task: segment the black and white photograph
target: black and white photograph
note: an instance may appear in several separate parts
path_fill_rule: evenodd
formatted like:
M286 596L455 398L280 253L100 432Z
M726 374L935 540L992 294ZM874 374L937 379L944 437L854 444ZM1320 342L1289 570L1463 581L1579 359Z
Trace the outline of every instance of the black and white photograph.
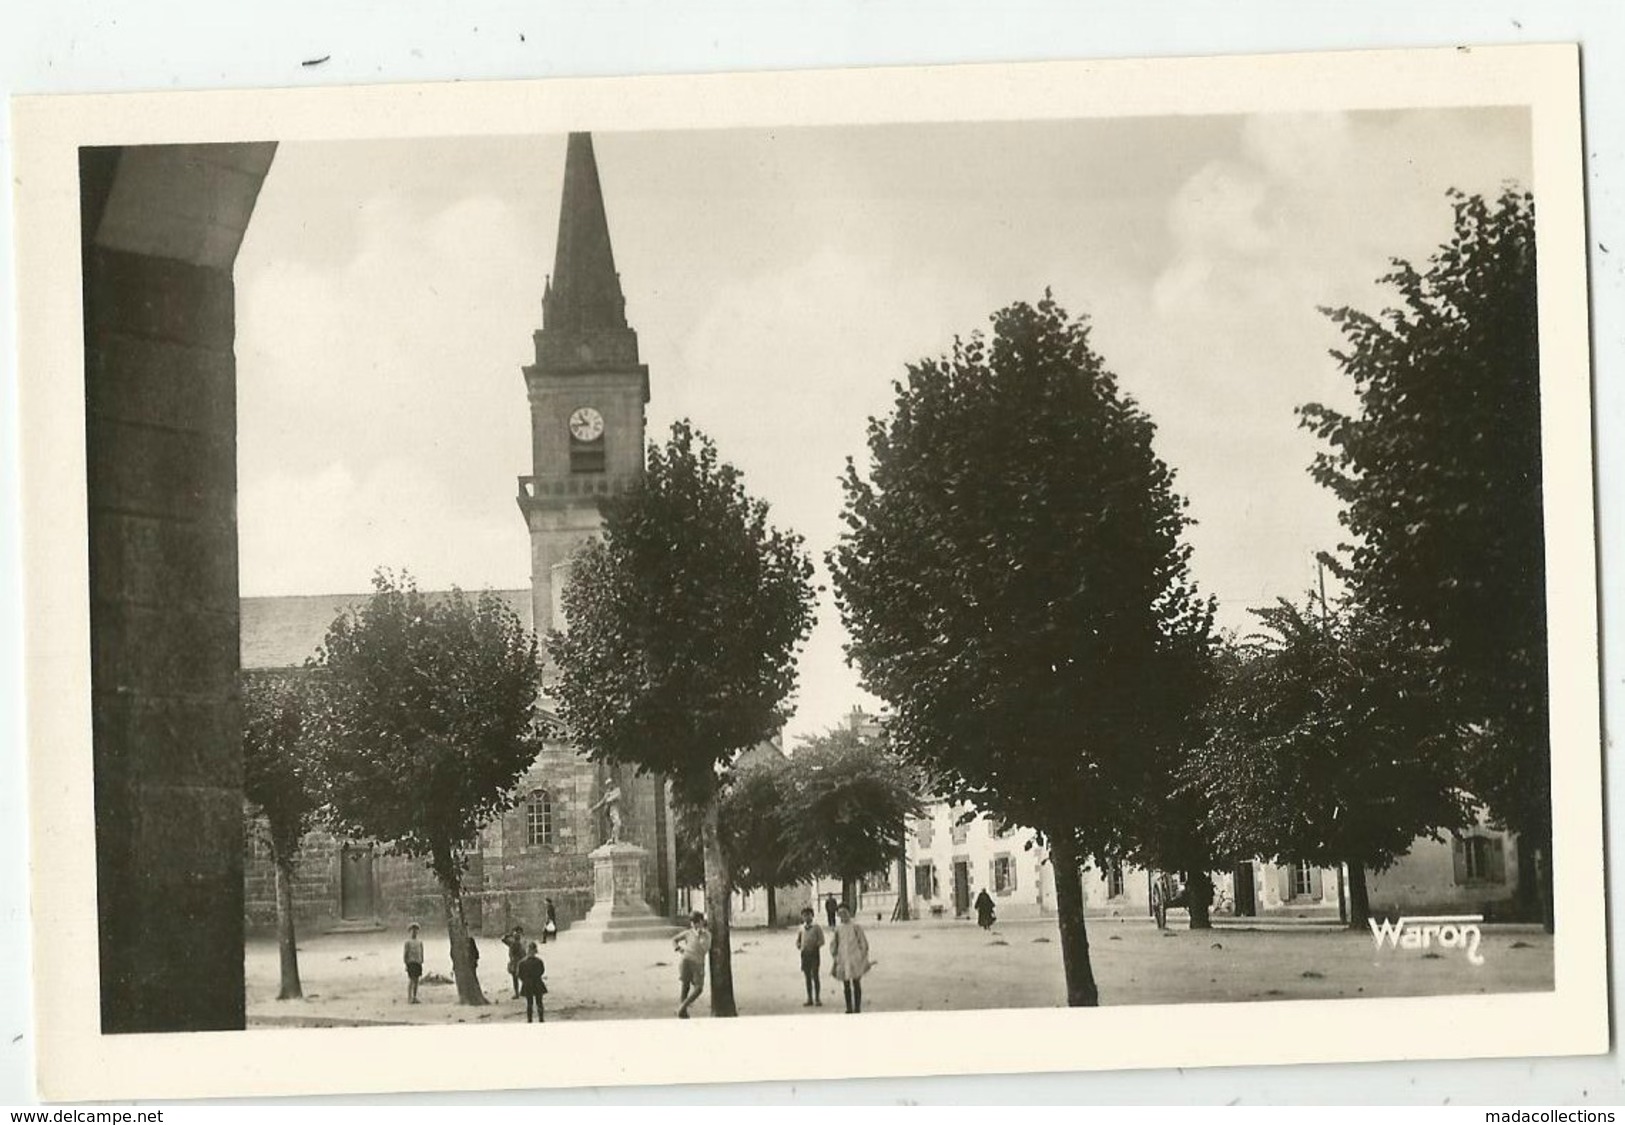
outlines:
M130 106L142 129L72 132L44 100L18 114L19 155L49 166L39 212L74 219L52 294L72 314L31 320L24 272L23 348L68 348L23 387L30 479L29 614L62 627L30 655L36 915L37 980L61 980L65 920L78 976L40 1040L62 1095L309 1092L1572 1053L1607 1049L1588 367L1572 51L1535 49L1163 64L1156 74L1038 68L834 77L818 114L815 77L659 90L552 87L353 92L353 118L265 97L263 118ZM532 1070L426 1069L426 1059L531 1049ZM175 1043L168 1067L90 1070L83 1057L125 1061ZM255 1040L321 1066L253 1071Z

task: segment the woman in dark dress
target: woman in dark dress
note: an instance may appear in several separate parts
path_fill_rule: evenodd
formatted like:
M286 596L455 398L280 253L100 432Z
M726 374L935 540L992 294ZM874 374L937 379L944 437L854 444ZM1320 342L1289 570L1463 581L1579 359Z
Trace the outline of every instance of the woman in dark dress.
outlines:
M995 920L995 902L984 887L980 892L974 904L977 916L978 925L985 930L990 930Z

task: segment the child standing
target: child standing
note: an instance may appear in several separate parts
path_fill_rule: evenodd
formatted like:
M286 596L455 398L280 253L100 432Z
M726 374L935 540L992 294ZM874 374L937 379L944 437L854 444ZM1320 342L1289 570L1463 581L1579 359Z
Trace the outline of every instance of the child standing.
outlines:
M810 905L802 909L802 926L796 935L796 945L800 953L800 962L807 994L807 999L803 1006L821 1006L820 984L821 950L825 942L824 932L815 920L815 913Z
M516 925L500 938L508 951L508 966L513 988L513 996L517 998L521 995L521 983L518 974L518 966L525 956L526 945L522 926Z
M420 928L416 923L409 925L408 936L403 948L403 959L408 981L408 1003L413 1004L419 1003L418 988L423 969L424 957L423 943L419 939Z
M544 996L548 991L544 981L545 965L539 956L537 943L532 941L527 944L527 954L518 964L516 971L522 994L526 1000L526 1013L527 1023L532 1022L533 1012L536 1022L545 1022Z
M691 916L689 929L682 931L674 941L674 949L680 956L680 1004L677 1010L678 1018L689 1019L689 1009L704 991L705 976L711 939L703 913L696 911Z
M853 920L850 910L844 904L838 908L838 925L831 939L832 975L842 981L848 1015L862 1012L862 979L872 966L867 938L861 926Z

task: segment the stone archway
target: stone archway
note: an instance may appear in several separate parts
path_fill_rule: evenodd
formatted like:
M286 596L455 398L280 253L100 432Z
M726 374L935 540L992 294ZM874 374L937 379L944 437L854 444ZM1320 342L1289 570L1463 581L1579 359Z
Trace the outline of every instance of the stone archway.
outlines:
M239 629L237 563L234 261L276 146L258 143L81 149L80 157L96 843L102 1030L115 1033L243 1028L243 805L238 693Z

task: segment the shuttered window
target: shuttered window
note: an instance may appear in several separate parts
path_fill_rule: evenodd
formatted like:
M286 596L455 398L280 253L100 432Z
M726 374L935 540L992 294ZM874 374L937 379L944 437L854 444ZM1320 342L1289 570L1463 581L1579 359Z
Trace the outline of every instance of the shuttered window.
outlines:
M1105 866L1105 879L1108 899L1122 897L1125 893L1125 882L1123 866L1120 860L1109 860Z
M1282 901L1291 901L1295 899L1318 900L1322 899L1322 878L1320 869L1308 861L1301 861L1294 863L1281 865L1277 868L1280 894Z
M993 859L991 866L991 882L995 894L1005 895L1012 893L1016 888L1016 869L1012 857L1006 854L1001 854Z
M1506 880L1505 863L1505 841L1503 837L1484 834L1475 834L1456 839L1453 845L1453 855L1455 880L1458 885L1504 884Z
M928 900L936 898L939 892L936 870L933 863L922 863L915 866L915 883L916 893L921 899Z

